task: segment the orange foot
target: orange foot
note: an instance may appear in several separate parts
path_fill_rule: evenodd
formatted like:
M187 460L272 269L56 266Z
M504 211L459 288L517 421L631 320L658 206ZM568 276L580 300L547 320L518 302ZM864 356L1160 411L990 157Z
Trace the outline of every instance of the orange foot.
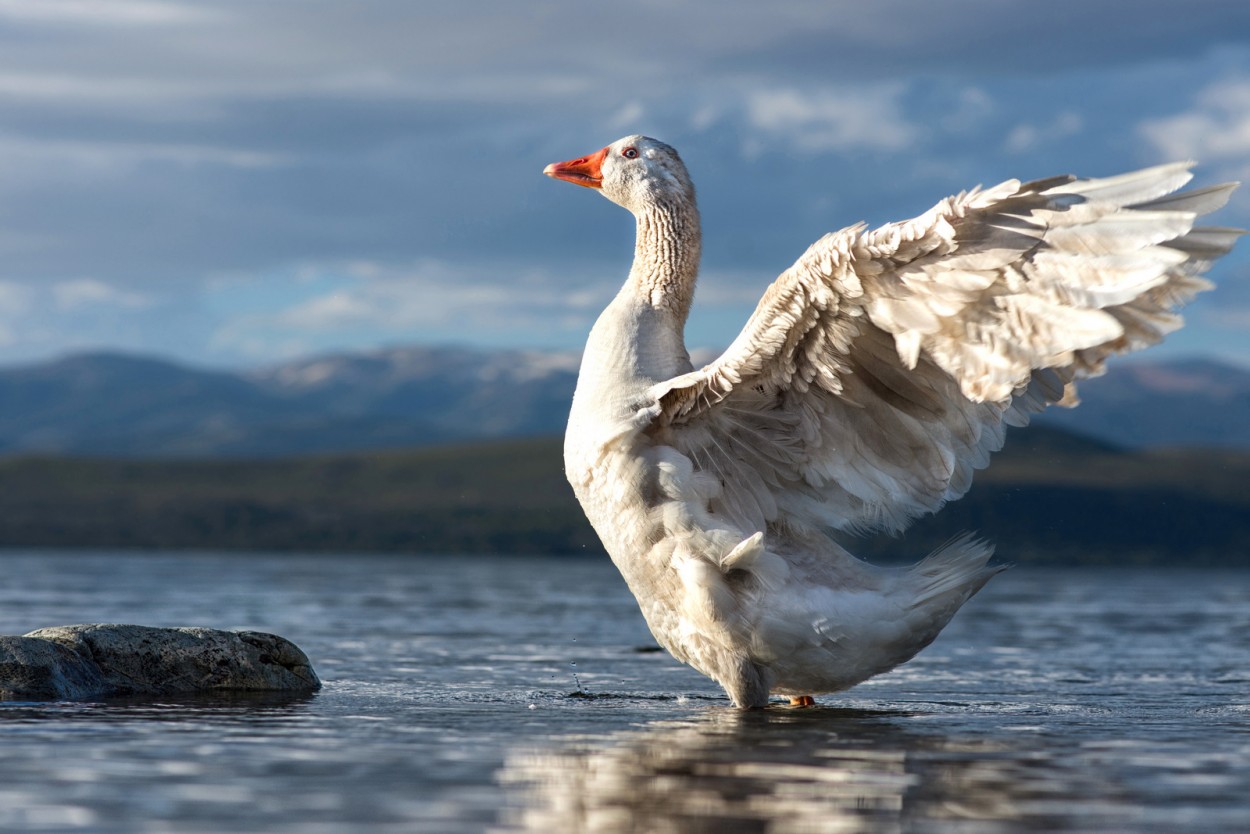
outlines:
M805 695L803 696L790 696L790 706L801 706L805 707L814 706L816 703L812 696Z

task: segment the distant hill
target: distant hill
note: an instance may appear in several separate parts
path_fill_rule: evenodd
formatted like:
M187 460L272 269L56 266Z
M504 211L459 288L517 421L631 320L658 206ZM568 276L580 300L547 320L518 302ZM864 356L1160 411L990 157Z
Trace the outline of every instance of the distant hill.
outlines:
M102 353L84 354L32 365L0 368L0 454L40 453L132 457L269 457L419 446L496 438L558 435L562 432L575 381L578 357L574 353L411 347L360 353L320 356L242 372L210 371L152 358ZM1250 372L1208 361L1118 364L1107 376L1081 385L1083 404L1075 410L1050 409L1036 420L1128 447L1184 445L1250 448Z
M1250 448L1250 371L1207 360L1190 360L1153 363L1133 362L1116 365L1104 376L1080 384L1081 405L1074 409L1051 408L1037 419L1046 424L1101 437L1132 447L1175 445Z
M0 547L51 547L424 552L568 553L606 558L564 479L559 438L541 438L406 450L266 460L149 460L21 456L0 459ZM1019 564L1126 564L1250 566L1250 451L1185 450L1129 451L1037 426L1011 432L1007 449L977 478L970 493L897 538L882 536L846 541L852 552L878 561L914 561L957 532L974 529L996 543L1000 561Z
M104 353L79 355L41 364L0 369L0 453L36 453L155 457L258 457L428 445L460 440L554 434L561 431L575 381L576 355L514 351L488 352L433 348L409 348L362 354L321 357L240 373L203 370L157 359Z

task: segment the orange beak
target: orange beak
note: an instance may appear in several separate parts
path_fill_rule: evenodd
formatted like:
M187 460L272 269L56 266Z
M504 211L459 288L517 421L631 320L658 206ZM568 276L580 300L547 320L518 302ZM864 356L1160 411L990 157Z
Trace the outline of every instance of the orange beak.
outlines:
M588 156L568 161L549 164L544 168L543 173L550 177L563 180L586 187L598 189L602 187L602 175L601 166L610 149L606 148Z

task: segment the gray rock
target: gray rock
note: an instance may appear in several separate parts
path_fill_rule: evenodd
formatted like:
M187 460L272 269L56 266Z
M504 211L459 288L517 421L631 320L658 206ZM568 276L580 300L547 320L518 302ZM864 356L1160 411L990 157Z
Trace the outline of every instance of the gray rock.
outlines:
M320 683L306 655L297 646L279 636L257 632L234 632L203 628L158 628L145 626L92 624L44 628L20 637L0 637L0 699L15 700L80 699L124 695L167 695L239 690L309 692L320 688Z
M107 689L101 669L93 662L72 649L58 643L32 637L0 636L0 700L72 700L88 698Z

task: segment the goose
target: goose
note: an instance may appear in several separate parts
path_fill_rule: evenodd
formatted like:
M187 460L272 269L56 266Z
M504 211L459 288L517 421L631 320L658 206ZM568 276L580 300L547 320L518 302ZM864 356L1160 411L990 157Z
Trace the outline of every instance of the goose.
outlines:
M874 566L851 555L833 535L879 530L896 532L962 494L1004 441L1004 432L1050 404L1075 404L1075 382L1102 372L1108 357L1152 345L1182 323L1174 310L1211 285L1200 275L1233 245L1241 230L1195 226L1196 218L1224 205L1236 182L1184 191L1192 163L1166 164L1100 180L1064 176L976 188L942 200L919 217L870 229L862 223L823 236L767 288L744 328L718 359L694 369L683 338L700 262L701 230L693 183L677 150L653 138L632 134L584 157L548 165L543 174L597 191L635 216L636 242L629 277L590 329L563 443L566 475L588 519L636 599L652 635L673 657L717 681L738 708L765 708L774 694L810 706L816 695L841 691L904 663L933 641L957 610L997 572L990 544L965 533L908 568Z

